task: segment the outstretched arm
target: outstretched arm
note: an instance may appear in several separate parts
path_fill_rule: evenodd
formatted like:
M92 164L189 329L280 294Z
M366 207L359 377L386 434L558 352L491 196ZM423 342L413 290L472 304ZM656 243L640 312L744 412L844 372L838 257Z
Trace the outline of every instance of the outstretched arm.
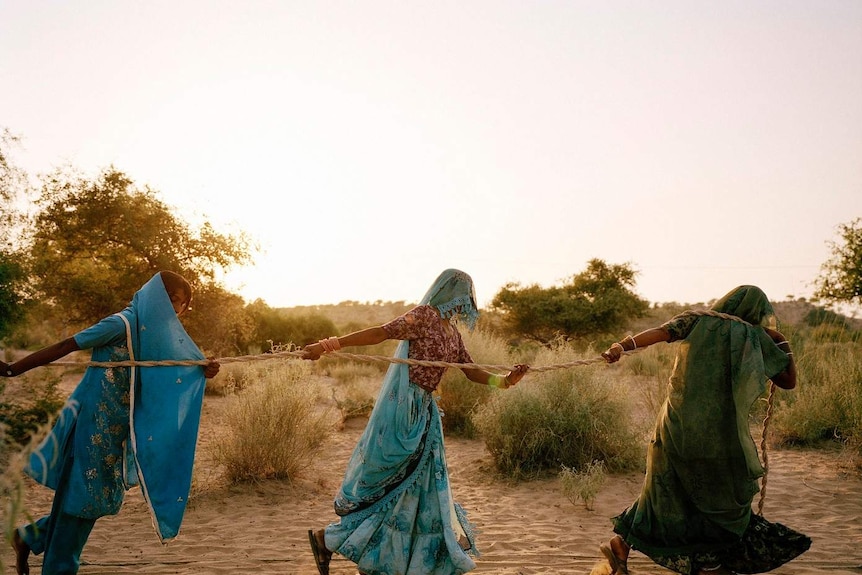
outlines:
M481 369L473 368L462 368L462 371L468 379L477 383L505 389L518 383L528 371L529 365L516 364L514 369L504 376L496 375Z
M670 333L664 328L659 327L646 330L634 336L628 336L621 341L613 344L606 351L601 354L609 364L618 361L624 351L632 351L636 349L648 347L656 343L667 342L670 340Z
M343 347L374 345L389 339L388 335L381 325L348 334L340 337L328 338L328 345L337 350ZM303 349L303 359L316 360L326 351L323 343L319 342L307 345Z
M42 366L61 358L72 352L80 349L76 341L71 337L37 351L11 364L7 364L0 362L1 375L7 377L11 377L19 375L28 371L36 367Z

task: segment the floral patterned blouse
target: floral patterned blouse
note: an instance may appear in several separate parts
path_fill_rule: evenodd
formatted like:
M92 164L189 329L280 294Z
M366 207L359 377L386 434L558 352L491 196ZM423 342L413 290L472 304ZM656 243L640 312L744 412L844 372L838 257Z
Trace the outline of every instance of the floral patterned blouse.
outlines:
M474 363L465 347L458 329L446 330L435 308L428 305L420 305L388 323L382 326L391 339L406 340L410 341L408 359L452 362L450 363ZM409 378L412 383L432 393L437 388L446 368L409 365Z

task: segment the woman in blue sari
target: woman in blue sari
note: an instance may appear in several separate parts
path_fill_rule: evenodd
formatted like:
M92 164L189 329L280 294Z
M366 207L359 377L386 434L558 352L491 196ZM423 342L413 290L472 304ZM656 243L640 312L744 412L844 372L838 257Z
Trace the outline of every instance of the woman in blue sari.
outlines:
M713 315L680 314L662 325L614 343L603 355L609 363L619 360L621 353L663 342L680 342L668 389L648 450L646 476L640 496L630 507L612 520L616 535L600 548L615 575L628 574L627 559L631 549L639 550L664 567L685 575L725 575L733 573L762 573L776 568L809 549L810 538L778 523L772 523L752 513L751 502L759 490L758 479L765 474L749 431L749 412L753 403L765 392L767 379L785 390L796 386L796 370L788 340L777 330L773 309L765 294L755 286L739 286L712 305Z
M218 374L219 364L212 360L206 365L144 367L89 367L65 405L51 432L32 454L25 472L38 482L56 491L50 514L12 533L18 575L29 574L29 553L44 554L42 575L77 574L81 552L98 518L119 513L127 488L140 484L161 541L177 536L188 496L205 380ZM10 378L79 350L92 349L92 362L115 362L133 360L204 360L204 356L177 319L190 305L193 289L181 275L165 271L155 274L135 295L127 308L72 336L9 365L0 361L0 374Z
M476 554L472 530L463 510L452 498L443 442L441 416L433 394L445 371L445 367L427 367L392 363L388 370L368 423L350 459L344 479L334 503L340 521L318 530L309 530L309 540L320 575L328 575L332 553L337 553L353 561L363 575L454 575L468 572L476 566L469 554ZM463 271L448 269L440 275L416 307L391 322L336 338L330 338L304 348L306 359L316 359L323 353L349 346L377 344L388 339L400 339L395 357L455 363L473 363L452 318L472 329L478 317L472 279ZM527 371L527 366L518 365L504 377L479 369L461 369L475 383L503 388L515 385Z

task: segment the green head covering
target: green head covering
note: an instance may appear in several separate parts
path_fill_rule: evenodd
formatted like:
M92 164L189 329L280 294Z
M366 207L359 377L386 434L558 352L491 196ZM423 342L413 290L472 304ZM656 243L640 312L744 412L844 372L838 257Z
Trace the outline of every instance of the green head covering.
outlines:
M422 299L419 305L430 305L436 308L444 319L447 318L456 317L471 330L475 327L478 316L474 286L471 277L465 272L455 269L447 269L441 273Z
M711 309L718 312L736 316L753 325L776 329L777 322L774 311L766 295L760 288L750 285L743 285L732 290L716 302Z

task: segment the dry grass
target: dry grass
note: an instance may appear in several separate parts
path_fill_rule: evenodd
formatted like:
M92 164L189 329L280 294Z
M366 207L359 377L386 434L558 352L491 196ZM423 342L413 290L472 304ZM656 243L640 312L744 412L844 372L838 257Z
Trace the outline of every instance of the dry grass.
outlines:
M294 479L312 463L314 456L322 450L332 430L332 419L327 409L320 409L318 405L322 391L319 385L311 379L309 366L306 362L275 360L247 366L249 385L235 396L226 416L226 432L214 442L213 458L216 463L223 466L226 480L235 483L268 479Z
M594 500L605 481L605 473L604 464L600 461L593 461L580 471L563 465L559 475L563 494L573 505L580 499L587 510L592 510Z
M333 366L328 370L329 376L334 378L337 382L337 389L332 389L332 397L341 415L341 424L352 418L368 416L372 410L383 379L384 373L377 365L364 364L352 362L345 362Z

